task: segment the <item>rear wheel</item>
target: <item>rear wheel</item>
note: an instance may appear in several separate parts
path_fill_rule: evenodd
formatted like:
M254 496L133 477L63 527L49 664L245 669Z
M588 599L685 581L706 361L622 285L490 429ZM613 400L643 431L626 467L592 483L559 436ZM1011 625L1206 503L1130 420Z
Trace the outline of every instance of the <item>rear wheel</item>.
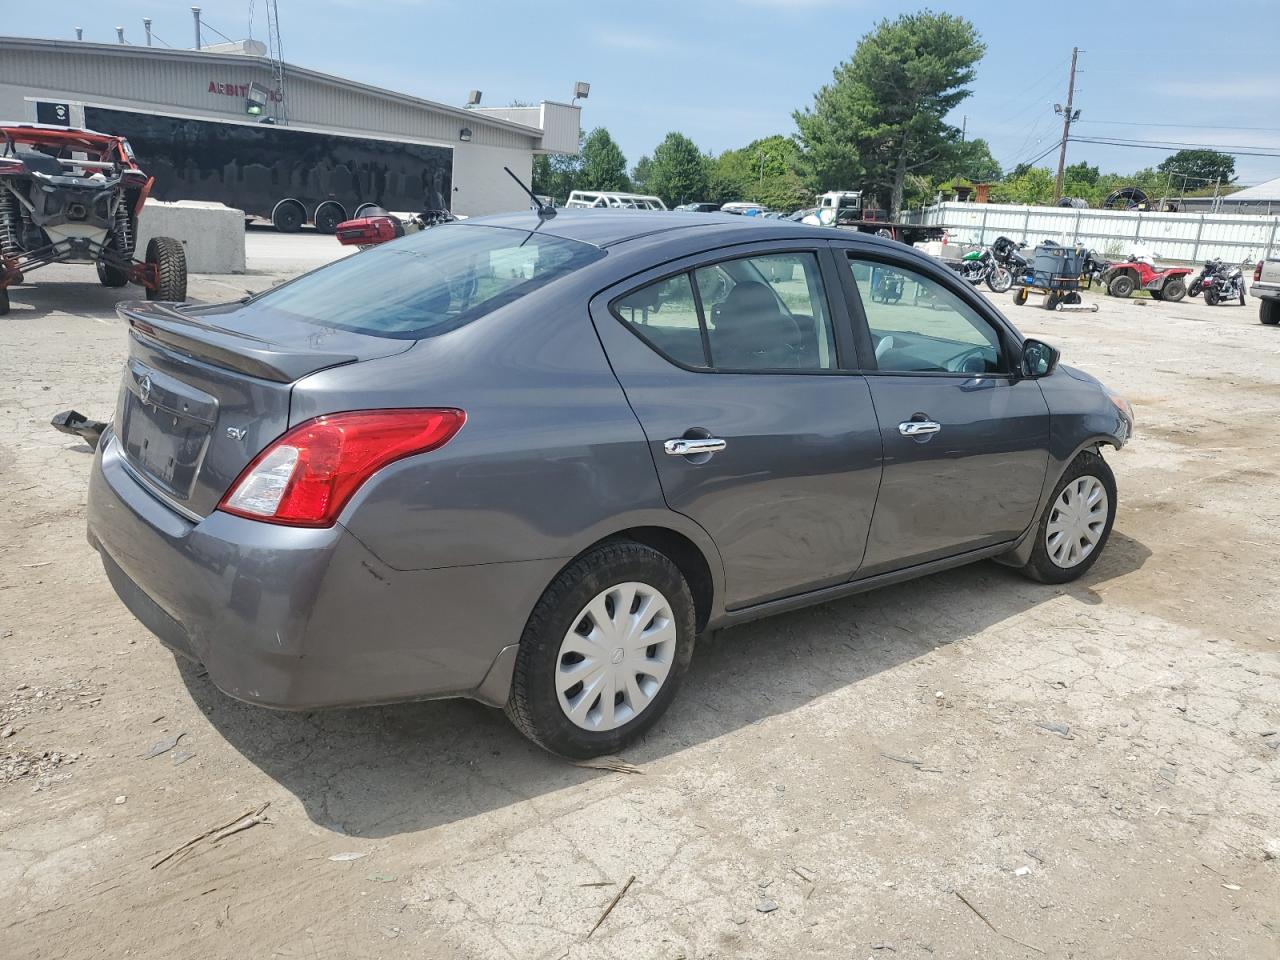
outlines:
M1280 324L1280 302L1272 300L1262 300L1260 304L1259 316L1261 324L1268 325L1275 325Z
M1163 294L1161 290L1153 289L1149 291L1151 299L1159 301L1165 299Z
M327 234L333 234L338 224L346 219L342 209L336 202L325 202L316 210L314 221L317 231Z
M185 302L187 293L187 272L185 251L180 241L169 237L154 237L148 244L146 255L146 264L154 265L157 283L154 289L147 289L146 299L170 302Z
M534 608L520 641L506 714L522 733L550 751L573 759L616 753L648 728L662 715L674 697L694 651L695 609L689 588L677 565L656 549L629 541L604 543L576 560L552 582Z
M1025 305L1029 294L1024 286L1014 290L1012 297L1014 304L1020 306Z
M0 288L0 316L7 315L10 311L10 302L7 288ZM1268 322L1264 320L1263 322Z
M111 288L124 287L128 282L128 275L123 269L99 260L96 265L99 281L103 286Z
M1216 288L1212 286L1206 286L1204 289L1204 296L1206 305L1211 306L1216 306L1219 301L1219 296Z
M1035 546L1022 572L1030 578L1046 583L1064 583L1081 577L1097 560L1109 537L1115 517L1117 498L1114 476L1102 457L1094 451L1084 451L1075 458L1059 480L1037 526Z
M1136 285L1133 277L1126 273L1121 273L1112 278L1108 286L1108 293L1112 296L1120 298L1128 298L1133 292Z
M1243 284L1242 283L1238 293L1239 305L1243 307L1246 305L1246 297Z
M1187 293L1184 281L1178 278L1174 278L1165 283L1161 291L1161 299L1172 302L1177 302L1183 299Z

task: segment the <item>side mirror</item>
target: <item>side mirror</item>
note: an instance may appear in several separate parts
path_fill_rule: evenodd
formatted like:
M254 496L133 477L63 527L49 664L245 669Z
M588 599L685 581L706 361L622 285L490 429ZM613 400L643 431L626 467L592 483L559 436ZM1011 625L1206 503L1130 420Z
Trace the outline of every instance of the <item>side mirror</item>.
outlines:
M1036 378L1049 375L1055 370L1060 358L1060 352L1051 345L1035 339L1029 338L1023 342L1021 362L1021 373L1028 378Z

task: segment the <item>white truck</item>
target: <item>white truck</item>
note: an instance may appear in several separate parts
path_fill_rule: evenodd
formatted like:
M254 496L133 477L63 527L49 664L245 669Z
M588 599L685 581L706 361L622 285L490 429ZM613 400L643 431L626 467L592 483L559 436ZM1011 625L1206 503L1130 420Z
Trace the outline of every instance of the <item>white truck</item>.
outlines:
M1280 256L1271 256L1258 262L1254 272L1250 293L1254 297L1260 299L1260 323L1267 325L1280 325Z

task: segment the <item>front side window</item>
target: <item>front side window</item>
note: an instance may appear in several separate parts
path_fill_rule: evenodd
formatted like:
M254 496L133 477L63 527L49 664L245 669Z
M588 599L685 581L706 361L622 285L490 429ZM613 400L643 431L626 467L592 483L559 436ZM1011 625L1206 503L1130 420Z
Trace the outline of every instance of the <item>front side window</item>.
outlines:
M873 343L878 370L917 373L949 373L966 375L1007 372L1008 368L997 329L941 283L903 267L850 257L849 261Z
M255 303L316 324L387 338L419 339L455 328L507 304L604 256L602 249L581 242L514 229L462 224L442 224L386 245L352 255L256 297Z

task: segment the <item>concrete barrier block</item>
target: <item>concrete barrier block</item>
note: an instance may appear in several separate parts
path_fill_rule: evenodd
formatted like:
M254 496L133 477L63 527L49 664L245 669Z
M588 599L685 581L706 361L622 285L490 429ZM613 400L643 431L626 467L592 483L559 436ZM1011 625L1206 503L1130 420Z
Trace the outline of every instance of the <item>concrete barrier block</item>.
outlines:
M244 215L242 211L216 203L192 201L181 201L170 203L148 200L139 219L136 257L144 258L148 241L154 236L168 236L179 240L185 247L188 269L191 273L244 273L246 269Z

